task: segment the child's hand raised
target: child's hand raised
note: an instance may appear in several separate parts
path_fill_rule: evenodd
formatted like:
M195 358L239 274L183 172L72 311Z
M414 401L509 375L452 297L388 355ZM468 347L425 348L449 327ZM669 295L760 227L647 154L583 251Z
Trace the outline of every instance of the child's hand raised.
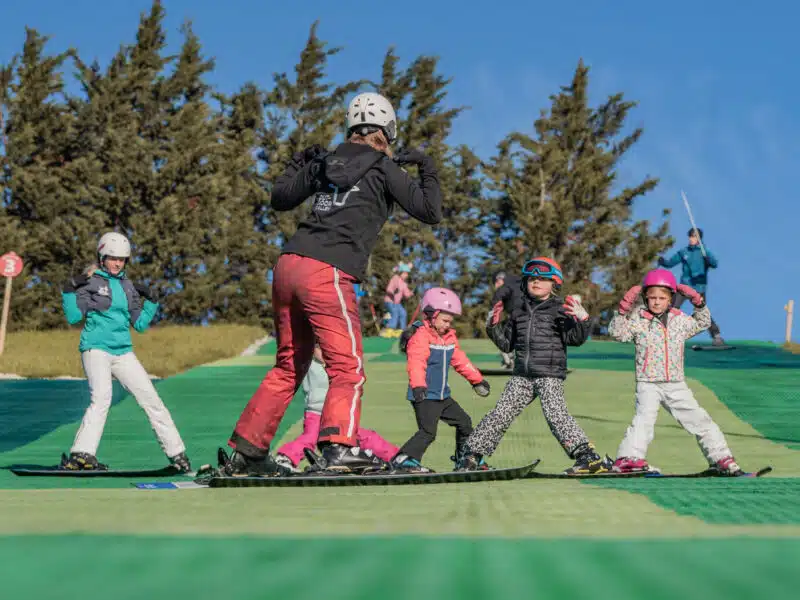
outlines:
M574 296L567 296L567 297L563 306L567 315L572 317L577 321L582 322L589 319L589 314L583 306L579 298Z
M695 307L700 307L704 305L705 301L702 295L698 292L689 286L684 284L679 284L677 288L678 293L689 299Z
M619 313L622 315L626 315L631 309L636 301L637 297L640 295L642 287L637 285L632 287L628 290L619 304Z

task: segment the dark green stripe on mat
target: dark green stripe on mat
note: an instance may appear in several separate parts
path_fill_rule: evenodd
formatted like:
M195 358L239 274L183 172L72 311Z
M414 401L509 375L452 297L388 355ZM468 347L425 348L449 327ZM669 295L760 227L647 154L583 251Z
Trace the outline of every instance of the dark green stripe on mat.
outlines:
M4 567L3 597L107 599L176 598L274 598L342 600L441 599L476 599L573 598L651 600L682 599L727 600L794 597L800 580L800 540L735 538L687 540L451 539L401 538L303 539L123 537L105 536L0 537L0 559Z

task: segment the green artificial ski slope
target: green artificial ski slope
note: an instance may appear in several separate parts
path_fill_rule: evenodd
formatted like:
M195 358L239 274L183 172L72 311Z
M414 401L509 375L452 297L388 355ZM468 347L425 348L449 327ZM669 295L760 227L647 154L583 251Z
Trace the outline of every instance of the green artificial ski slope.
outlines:
M196 597L386 598L505 598L540 597L643 598L752 598L779 594L789 598L800 582L795 566L800 556L800 358L770 345L741 343L730 352L687 352L689 385L723 430L740 463L750 470L770 463L776 471L759 480L538 480L422 487L192 490L136 490L130 480L20 478L0 469L0 555L7 597L100 598L168 597L177 588ZM157 387L172 412L195 466L214 460L249 397L275 359L273 343L254 356L221 361L159 382ZM88 399L83 381L0 381L0 468L16 463L54 463L69 447ZM632 347L611 342L592 342L571 351L567 390L570 409L602 452L613 456L633 411ZM404 362L394 340L365 339L367 380L362 423L399 445L414 431L413 413L404 398L407 382ZM142 412L133 400L118 389L99 454L102 460L120 468L154 468L166 463ZM512 427L490 463L501 468L543 458L540 470L556 472L570 464L545 426L538 404L533 404ZM662 412L648 459L665 471L691 472L705 467L695 441ZM453 393L477 422L499 396L505 377L491 377L491 398L479 399L465 381L452 374ZM447 469L453 448L453 433L444 425L424 461L435 469ZM498 369L500 361L489 342L466 339L462 344L479 367ZM302 393L297 394L280 428L278 445L302 431Z

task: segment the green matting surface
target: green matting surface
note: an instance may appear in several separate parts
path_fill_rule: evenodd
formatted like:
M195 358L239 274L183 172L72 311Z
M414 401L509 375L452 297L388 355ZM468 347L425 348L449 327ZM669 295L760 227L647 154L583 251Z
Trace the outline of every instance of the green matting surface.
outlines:
M342 600L432 598L484 599L585 598L623 600L693 598L708 600L744 600L793 597L800 582L800 570L791 567L800 560L800 540L776 539L752 539L680 541L534 540L481 540L423 539L412 537L347 539L270 539L102 537L0 538L0 556L16 555L15 568L5 574L2 587L8 598L113 598L120 600L182 596L192 598L274 598ZM93 566L91 581L75 576L70 555ZM357 562L357 567L337 568L344 561ZM136 578L135 586L120 585Z
M68 450L88 400L85 381L0 381L0 495L0 562L8 573L2 587L10 596L53 597L163 597L178 589L209 599L234 594L251 597L334 598L386 597L491 598L543 597L676 598L751 598L776 594L789 598L799 583L796 566L800 554L800 358L771 345L741 343L733 352L687 352L689 386L724 432L739 462L749 470L771 464L776 471L761 479L521 481L422 487L141 491L129 480L21 478L6 470L13 463L53 464ZM274 342L255 356L224 360L156 383L173 415L195 466L215 460L216 448L225 445L239 414L273 362ZM630 345L593 341L569 352L571 373L566 384L569 408L601 452L612 455L633 415L633 349ZM400 445L415 431L414 414L405 398L407 383L404 360L394 339L367 338L364 345L367 377L361 423ZM99 452L100 459L120 468L154 468L166 463L140 407L118 389ZM538 403L532 404L511 427L490 464L503 468L542 458L541 471L556 472L571 464L545 425ZM666 472L695 472L705 467L697 443L662 410L647 459ZM505 379L494 376L490 398L478 398L463 379L451 373L453 395L477 422L499 398ZM423 461L438 470L450 468L453 432L443 424ZM302 432L303 392L291 402L273 448ZM479 367L498 368L500 359L488 341L465 340L462 345ZM92 565L92 586L75 576L72 556ZM358 577L340 567L346 558L358 557Z

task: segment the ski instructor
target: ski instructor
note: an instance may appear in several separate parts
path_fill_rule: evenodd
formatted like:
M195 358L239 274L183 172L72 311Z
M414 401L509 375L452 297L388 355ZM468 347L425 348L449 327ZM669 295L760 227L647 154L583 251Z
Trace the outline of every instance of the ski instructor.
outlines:
M329 470L354 473L375 465L379 459L357 447L361 398L365 381L360 319L353 284L361 281L380 232L396 204L415 219L432 226L442 219L441 194L434 160L416 148L393 155L391 144L397 139L396 113L387 98L375 93L361 93L350 102L346 117L346 141L329 153L317 145L295 154L282 175L275 180L270 203L276 211L290 211L313 196L312 211L285 245L274 269L272 296L278 346L275 365L265 377L240 416L228 444L235 450L225 470L231 475L269 475L281 472L268 452L279 423L309 367L317 337L330 382L321 418L318 446ZM399 166L410 163L419 167L419 184Z

